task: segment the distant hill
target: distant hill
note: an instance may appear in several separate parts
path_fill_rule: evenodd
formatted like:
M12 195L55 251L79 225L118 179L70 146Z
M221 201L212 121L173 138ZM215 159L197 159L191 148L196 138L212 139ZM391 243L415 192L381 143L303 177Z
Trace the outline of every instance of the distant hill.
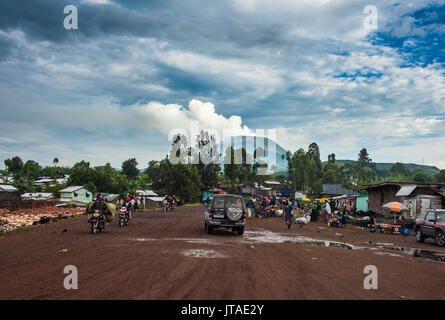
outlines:
M434 175L440 171L440 169L434 166L423 165L410 163L404 163L407 169L410 173L414 172L418 170L422 170L428 174L430 175ZM389 170L394 163L376 163L376 166L377 170ZM341 166L342 166L347 163L353 164L357 162L354 160L336 160L336 164L337 163ZM326 161L322 162L323 166L329 162Z

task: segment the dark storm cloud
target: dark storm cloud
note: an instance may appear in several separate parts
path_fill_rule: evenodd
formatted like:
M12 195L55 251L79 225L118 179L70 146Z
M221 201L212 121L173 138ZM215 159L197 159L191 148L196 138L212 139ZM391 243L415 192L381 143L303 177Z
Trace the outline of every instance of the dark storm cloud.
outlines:
M434 61L444 48L441 44L429 46L428 42L440 36L442 13L436 13L426 5L400 5L395 9L387 9L386 0L375 0L381 17L379 30L372 37L362 26L364 1L308 1L218 0L206 1L162 0L64 1L52 0L0 1L0 95L1 119L8 122L0 132L8 146L21 139L38 144L33 137L45 142L57 135L66 138L66 144L81 144L74 136L77 132L85 141L92 136L98 140L124 142L125 136L107 128L108 121L136 116L128 113L138 110L137 106L157 101L163 104L181 104L184 108L177 112L187 114L188 101L195 99L215 104L215 112L227 118L238 114L249 128L284 127L288 132L285 138L293 143L296 130L305 129L307 139L331 146L335 143L355 149L366 143L385 144L378 136L388 128L401 136L437 134L440 123L428 120L444 112L443 69L412 63L412 56L434 46L441 49L426 51L425 60ZM69 4L75 4L79 11L79 29L66 31L63 27L63 7ZM390 42L368 41L385 35L404 40L398 46ZM347 132L371 131L357 138ZM131 120L118 125L132 131ZM53 141L56 149L65 143L61 138ZM405 20L414 17L416 22L407 27ZM402 124L414 120L419 121L407 128ZM72 156L66 148L61 148L60 152ZM322 125L318 124L320 119L330 119ZM161 137L155 134L151 143ZM87 147L77 145L79 152ZM47 134L40 136L34 133L40 131ZM146 126L155 126L149 119ZM22 135L26 131L34 134Z

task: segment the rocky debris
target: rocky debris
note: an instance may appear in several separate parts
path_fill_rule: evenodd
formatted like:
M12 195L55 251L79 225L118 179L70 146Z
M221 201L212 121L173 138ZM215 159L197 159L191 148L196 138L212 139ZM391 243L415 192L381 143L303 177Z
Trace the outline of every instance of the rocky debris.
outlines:
M56 221L60 219L65 219L74 216L83 214L85 211L85 209L79 208L71 208L49 207L45 207L43 208L25 209L21 209L12 212L6 209L0 209L0 232L9 231L22 227L33 225L42 224L47 223L51 221Z

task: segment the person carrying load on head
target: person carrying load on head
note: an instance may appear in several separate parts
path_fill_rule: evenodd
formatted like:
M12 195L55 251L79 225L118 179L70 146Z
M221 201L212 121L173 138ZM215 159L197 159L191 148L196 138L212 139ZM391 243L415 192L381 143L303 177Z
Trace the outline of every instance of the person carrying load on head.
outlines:
M88 214L88 218L91 218L92 212L93 214L95 210L98 210L103 213L107 222L111 222L115 213L114 211L113 213L113 208L109 208L113 205L105 202L105 200L102 194L99 194L96 198L96 200L89 204L88 205L86 209L86 213Z

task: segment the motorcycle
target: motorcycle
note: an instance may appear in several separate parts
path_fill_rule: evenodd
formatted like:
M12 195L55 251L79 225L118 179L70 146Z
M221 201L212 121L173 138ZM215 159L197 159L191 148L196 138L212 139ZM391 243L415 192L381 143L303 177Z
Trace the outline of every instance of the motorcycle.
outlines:
M98 210L94 210L90 219L89 220L91 228L91 233L94 234L98 232L98 231L101 232L105 229L105 226L106 222L104 214Z
M276 207L272 205L271 205L266 208L266 215L270 217L275 217L276 215Z
M162 211L165 212L170 210L170 205L168 201L166 200L164 200L163 203L162 207Z
M131 218L130 217L130 213L126 207L122 207L120 210L119 215L119 226L124 226L128 224Z

